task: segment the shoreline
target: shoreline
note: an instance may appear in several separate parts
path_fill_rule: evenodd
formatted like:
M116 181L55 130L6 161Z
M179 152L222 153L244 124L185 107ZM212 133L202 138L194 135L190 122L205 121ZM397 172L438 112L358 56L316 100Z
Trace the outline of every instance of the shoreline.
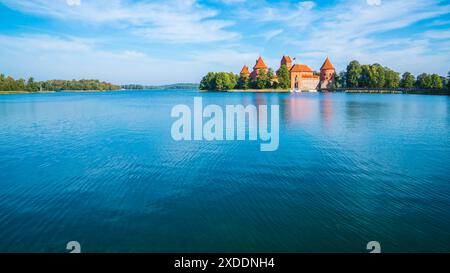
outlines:
M370 89L338 89L336 90L318 90L315 92L298 92L301 93L331 93L370 94L394 94L417 95L450 95L450 90L404 90ZM20 90L21 91L0 91L0 95L25 94L37 94L60 93L94 93L107 92L130 91L144 91L142 90L122 89L120 90L74 90L52 91L38 91L36 92ZM208 90L197 90L200 92L215 92L238 93L290 93L290 90L286 89L249 89L245 90L241 89L237 89L235 90L220 91Z
M378 89L338 89L334 90L318 90L313 92L309 91L299 92L297 93L342 93L359 94L357 93L364 94L394 94L417 95L450 95L450 90L442 89L444 90L400 90ZM289 93L292 91L285 89L248 89L246 90L229 90L223 92L236 93ZM206 91L202 90L205 92L221 92L219 91Z
M247 89L245 90L241 89L238 89L234 90L229 90L225 92L234 93L288 93L291 91L287 89ZM210 91L205 91L208 92Z
M19 91L0 91L0 95L17 94L38 94L57 93L69 93L73 92L82 93L91 93L96 92L94 93L103 92L107 92L124 91L128 91L126 90L73 90L53 91L37 91L35 92L31 91L27 91L21 90Z

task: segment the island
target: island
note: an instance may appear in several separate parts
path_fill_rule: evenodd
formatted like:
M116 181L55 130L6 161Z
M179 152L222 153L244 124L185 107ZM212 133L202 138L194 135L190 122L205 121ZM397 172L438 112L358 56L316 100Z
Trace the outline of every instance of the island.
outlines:
M294 64L292 57L284 55L281 59L280 66L276 72L272 68L268 67L261 56L256 61L251 73L248 66L244 65L238 76L232 72L209 72L201 79L200 89L206 91L249 92L325 92L376 93L434 94L450 94L450 71L446 77L435 74L422 73L416 77L411 72L405 72L400 78L400 73L377 63L369 65L360 63L355 60L350 62L345 71L337 72L330 58L326 58L319 71L315 71L306 64L298 63Z

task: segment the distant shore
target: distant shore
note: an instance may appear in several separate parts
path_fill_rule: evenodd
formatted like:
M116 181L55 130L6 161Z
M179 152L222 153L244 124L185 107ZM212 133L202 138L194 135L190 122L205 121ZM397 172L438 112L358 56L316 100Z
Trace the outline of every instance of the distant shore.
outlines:
M20 90L22 91L0 91L0 95L3 94L38 94L55 93L74 92L84 93L97 92L107 92L112 91L110 92L122 91L120 90L72 90L54 91L26 91Z

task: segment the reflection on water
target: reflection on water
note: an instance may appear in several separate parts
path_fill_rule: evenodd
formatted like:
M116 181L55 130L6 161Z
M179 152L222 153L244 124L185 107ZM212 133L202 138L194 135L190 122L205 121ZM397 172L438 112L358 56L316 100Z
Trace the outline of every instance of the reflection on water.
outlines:
M443 96L354 94L218 93L202 93L187 91L112 92L85 94L71 93L0 96L0 251L63 252L68 241L77 240L87 252L209 252L366 252L366 243L373 240L381 242L383 251L392 252L450 251L450 175L448 168L450 161L450 100ZM170 135L172 107L177 104L193 105L193 96L203 96L203 105L214 104L222 106L229 104L280 105L280 148L272 153L260 153L258 143L241 141L193 142L174 142Z

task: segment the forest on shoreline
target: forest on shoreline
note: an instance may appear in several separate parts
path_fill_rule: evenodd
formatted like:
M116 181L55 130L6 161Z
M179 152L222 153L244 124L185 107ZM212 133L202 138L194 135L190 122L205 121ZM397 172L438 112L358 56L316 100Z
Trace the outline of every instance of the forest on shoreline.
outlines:
M15 79L10 76L5 76L4 74L0 74L0 91L19 91L34 92L57 91L96 91L119 90L121 89L121 86L116 85L109 83L91 79L87 80L84 79L80 80L58 80L36 81L31 76L28 80L22 79Z

